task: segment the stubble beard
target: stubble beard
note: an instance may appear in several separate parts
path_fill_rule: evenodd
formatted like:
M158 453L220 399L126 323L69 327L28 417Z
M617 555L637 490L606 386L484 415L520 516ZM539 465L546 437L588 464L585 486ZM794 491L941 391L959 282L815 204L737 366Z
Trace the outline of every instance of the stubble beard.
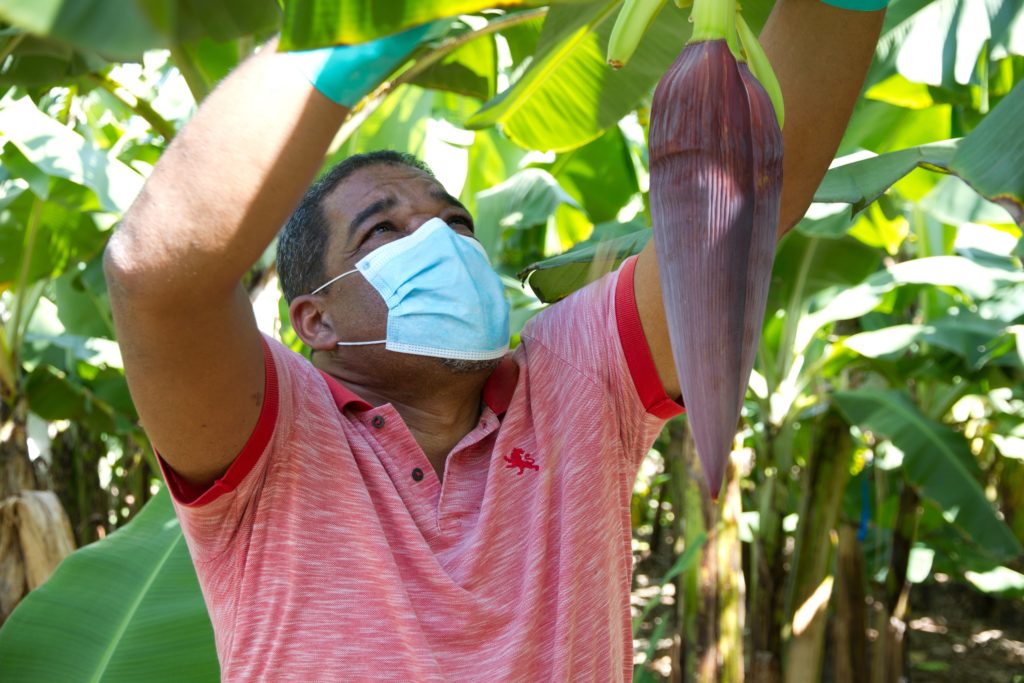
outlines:
M469 374L480 373L486 371L493 371L500 363L501 359L483 360L468 360L462 359L440 358L440 363L443 367L451 371L456 374Z

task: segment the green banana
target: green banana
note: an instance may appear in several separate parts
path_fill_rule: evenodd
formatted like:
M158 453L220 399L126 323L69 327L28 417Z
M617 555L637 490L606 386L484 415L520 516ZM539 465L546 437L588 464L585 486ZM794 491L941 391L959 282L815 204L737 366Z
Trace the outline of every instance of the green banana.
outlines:
M636 50L643 35L668 0L626 0L617 17L609 39L607 55L607 61L613 68L618 69L625 65Z
M768 94L776 114L780 128L784 125L784 104L780 85L772 67L758 39L743 18L741 13L737 11L737 18L736 25L745 58L752 73Z

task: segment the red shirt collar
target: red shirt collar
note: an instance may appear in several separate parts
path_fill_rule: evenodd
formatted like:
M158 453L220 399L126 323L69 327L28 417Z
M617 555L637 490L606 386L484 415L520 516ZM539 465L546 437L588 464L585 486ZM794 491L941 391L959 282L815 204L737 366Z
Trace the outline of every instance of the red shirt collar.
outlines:
M502 416L508 408L518 381L519 369L511 354L506 354L501 360L498 366L489 377L483 389L483 400L498 417Z
M372 408L373 406L361 398L332 376L322 370L317 369L326 381L337 407L340 412L344 410L351 405L357 410L366 410Z

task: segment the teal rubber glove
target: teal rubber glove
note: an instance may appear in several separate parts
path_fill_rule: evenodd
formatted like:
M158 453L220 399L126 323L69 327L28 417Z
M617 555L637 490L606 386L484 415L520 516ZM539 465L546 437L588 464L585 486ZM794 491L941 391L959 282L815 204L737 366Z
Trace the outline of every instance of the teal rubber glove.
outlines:
M889 4L888 0L821 0L823 3L843 9L858 11L878 11L886 8Z
M287 53L298 70L322 93L334 102L350 108L372 91L392 72L398 67L423 40L436 34L446 26L445 22L433 22L411 28L399 33L365 43Z

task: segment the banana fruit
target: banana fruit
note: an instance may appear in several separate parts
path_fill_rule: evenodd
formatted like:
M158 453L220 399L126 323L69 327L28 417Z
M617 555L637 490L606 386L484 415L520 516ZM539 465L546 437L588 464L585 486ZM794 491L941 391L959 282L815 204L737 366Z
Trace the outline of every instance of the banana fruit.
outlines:
M627 62L636 50L642 37L667 1L668 0L626 0L617 17L608 43L607 62L615 69L622 68Z

